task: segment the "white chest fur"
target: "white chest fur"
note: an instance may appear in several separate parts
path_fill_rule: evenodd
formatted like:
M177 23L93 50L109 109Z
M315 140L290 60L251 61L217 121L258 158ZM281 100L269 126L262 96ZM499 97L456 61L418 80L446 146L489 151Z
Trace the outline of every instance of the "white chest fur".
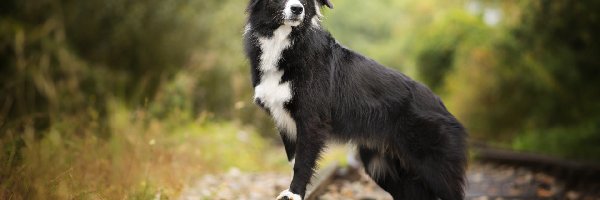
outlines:
M278 128L285 130L291 139L296 139L296 124L291 115L284 107L284 104L292 99L292 86L290 82L281 82L284 71L278 69L278 65L283 51L292 45L288 37L292 29L290 26L283 25L274 31L273 37L259 37L258 40L262 53L260 57L260 64L259 69L261 72L260 82L254 89L255 94L254 99L259 100L268 108Z

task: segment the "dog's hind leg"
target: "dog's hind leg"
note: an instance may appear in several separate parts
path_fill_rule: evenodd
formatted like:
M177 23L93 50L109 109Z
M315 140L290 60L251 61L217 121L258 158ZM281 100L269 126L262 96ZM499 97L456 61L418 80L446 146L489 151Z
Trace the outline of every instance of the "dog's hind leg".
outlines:
M418 171L420 179L436 194L436 196L443 200L460 200L464 199L464 166L461 160L456 160L452 161L448 160L433 160L429 159L427 160L421 160L417 163L416 170Z
M433 141L430 139L436 137L427 137L420 141L416 140L410 141L413 143L421 144L420 148L408 149L409 154L406 154L406 160L411 166L411 171L418 175L419 179L423 181L430 190L434 192L437 197L443 200L460 200L464 199L465 169L467 160L464 137L465 134L460 124L456 123L455 124L443 125L437 130L440 136L436 143L428 143L423 140ZM431 136L436 134L433 130L427 129L423 129L419 135L427 135ZM435 127L430 124L425 127Z
M363 148L359 147L359 154L368 175L383 189L387 192L390 193L395 200L403 200L407 199L414 200L433 200L437 199L433 191L432 191L414 174L404 170L399 159L367 148Z

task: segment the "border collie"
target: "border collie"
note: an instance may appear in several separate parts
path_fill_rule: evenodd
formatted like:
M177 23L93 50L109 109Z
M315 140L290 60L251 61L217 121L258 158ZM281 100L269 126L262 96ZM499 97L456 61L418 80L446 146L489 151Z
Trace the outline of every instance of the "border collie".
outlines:
M250 0L247 10L248 18L244 34L245 52L250 62L255 103L266 110L274 120L284 144L288 159L293 166L293 177L289 189L281 192L277 199L299 200L303 198L319 157L328 140L355 144L366 172L379 186L391 194L394 199L431 199L458 200L464 197L464 177L466 162L465 129L447 110L440 99L426 87L401 73L386 67L339 44L320 24L322 6L333 7L329 0Z

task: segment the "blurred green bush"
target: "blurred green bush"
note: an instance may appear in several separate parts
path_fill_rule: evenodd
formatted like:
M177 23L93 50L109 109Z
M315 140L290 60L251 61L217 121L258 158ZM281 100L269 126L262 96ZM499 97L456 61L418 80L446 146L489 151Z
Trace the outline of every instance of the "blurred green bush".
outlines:
M0 23L0 62L4 66L0 70L0 102L4 109L0 111L0 118L6 128L33 125L42 129L62 117L69 117L90 109L96 110L100 118L106 115L106 102L113 99L122 101L132 108L150 107L149 102L155 102L150 109L158 115L163 116L175 109L184 110L196 116L204 112L212 113L215 118L228 119L235 118L253 122L258 118L254 114L257 109L245 105L251 96L245 60L241 49L240 38L244 19L242 11L245 5L236 1L153 1L135 2L118 0L98 1L64 1L52 0L30 1L10 1L4 6ZM265 117L258 117L259 121L264 121Z
M456 113L469 127L474 137L484 139L491 139L509 142L526 134L528 138L541 138L537 140L526 140L532 142L531 146L524 143L525 140L517 140L518 146L522 149L545 153L555 153L563 149L564 153L557 154L570 158L584 158L599 161L600 157L596 155L581 156L582 152L592 149L597 153L600 148L600 130L594 124L600 120L600 91L597 86L600 82L596 76L600 73L600 61L596 55L600 50L600 43L596 37L600 32L600 22L596 13L600 6L598 2L540 1L526 1L524 2L504 3L496 6L520 9L506 12L517 16L515 21L507 21L487 33L488 38L473 44L462 45L460 53L455 56L454 69L446 79L447 97ZM553 149L543 143L554 144L545 136L581 145L567 145ZM581 135L582 130L587 133Z

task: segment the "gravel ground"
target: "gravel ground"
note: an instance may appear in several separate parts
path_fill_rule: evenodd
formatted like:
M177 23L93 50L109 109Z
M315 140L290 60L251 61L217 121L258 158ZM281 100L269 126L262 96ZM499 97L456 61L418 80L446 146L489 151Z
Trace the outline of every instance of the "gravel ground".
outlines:
M228 200L232 199L243 200L250 200L273 199L282 191L288 188L291 179L290 174L264 173L243 173L236 169L231 169L228 173L217 175L209 175L205 176L191 187L185 189L180 199L183 200Z
M511 199L569 199L600 200L599 190L582 192L565 188L564 184L552 177L543 173L536 173L522 168L500 167L491 165L473 164L467 173L468 181L466 199L480 200ZM279 193L288 187L290 180L290 174L266 173L243 173L233 168L227 173L216 175L207 175L196 183L184 190L180 199L185 200L227 200L231 199L246 200L274 199ZM361 172L355 172L335 178L333 183L326 186L326 192L318 199L329 200L348 199L371 200L392 200L391 196L382 190Z

